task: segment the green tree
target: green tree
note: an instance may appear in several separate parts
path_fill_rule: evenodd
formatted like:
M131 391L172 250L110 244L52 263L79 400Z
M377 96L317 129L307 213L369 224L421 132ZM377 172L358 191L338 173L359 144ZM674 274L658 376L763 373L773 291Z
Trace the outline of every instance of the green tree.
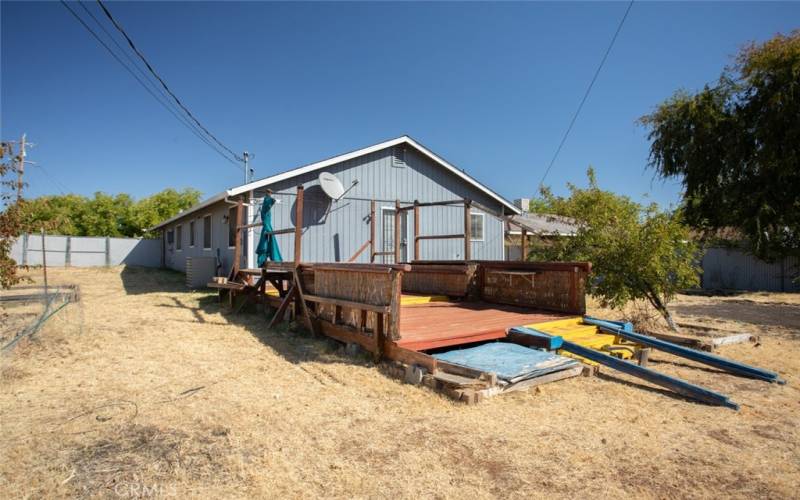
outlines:
M800 29L787 36L779 35L762 44L751 43L741 50L732 65L724 70L718 82L696 93L679 91L639 121L648 128L651 142L649 165L663 178L680 178L684 188L683 212L687 222L699 229L738 228L746 237L756 255L768 259L798 252L800 248L800 117Z
M139 236L150 236L148 230L160 222L175 215L181 211L189 208L198 203L202 192L192 188L186 188L180 191L170 188L138 201L134 208L131 220L132 232Z
M171 217L197 203L201 193L189 187L179 191L170 188L135 202L129 194L110 195L100 192L95 193L92 198L71 194L60 196L44 196L27 201L21 208L25 224L35 230L44 226L51 233L76 236L104 236L147 237L156 236L148 233L148 229L164 219Z
M22 207L23 218L28 226L34 230L46 225L49 232L66 235L78 235L79 231L76 224L80 214L85 210L86 199L78 195L71 194L62 196L44 196L26 201Z
M698 247L690 238L688 227L681 223L681 212L661 211L655 203L644 207L625 196L602 190L598 187L593 169L588 169L589 186L583 189L568 183L570 195L566 197L555 196L548 188L542 188L540 197L531 202L532 210L573 218L579 226L575 236L561 238L545 246L535 247L531 253L534 258L545 260L586 260L592 262L593 277L590 283L590 293L600 299L603 305L619 308L631 300L645 299L661 314L671 329L677 330L667 306L679 290L699 285L699 271L696 261Z
M12 200L15 194L16 181L8 177L12 171L16 171L12 165L14 161L11 143L1 142L0 147L0 209L0 258L0 288L8 288L22 280L17 273L17 264L11 257L11 248L14 241L22 231L22 218L20 212L20 203Z

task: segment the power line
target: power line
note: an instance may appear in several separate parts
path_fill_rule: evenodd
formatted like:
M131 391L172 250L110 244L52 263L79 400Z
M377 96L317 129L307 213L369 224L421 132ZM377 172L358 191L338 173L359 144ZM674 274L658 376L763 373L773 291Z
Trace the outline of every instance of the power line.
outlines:
M226 155L198 132L189 126L188 122L183 121L180 116L150 89L120 58L74 10L63 0L60 2L71 14L95 39L116 60L147 92L191 132L215 151L221 156L236 167L242 168L237 162Z
M555 162L569 135L599 75L613 47L618 36L633 5L634 0L631 0L628 5L626 11L621 19L604 55L576 111L573 116L567 129L559 144L557 149L552 159L540 181L539 185L542 186L544 181Z
M197 132L194 134L211 147L216 149L209 141L206 137L202 136L199 128L191 122L169 101L168 97L161 88L156 85L139 66L126 49L122 47L113 35L108 31L103 23L86 7L85 2L78 0L78 3L83 9L103 31L130 63L155 92L159 94L159 100L164 105L177 112L177 118Z
M67 191L71 191L70 189L57 179L53 176L46 170L44 166L40 164L35 164L32 166L39 168L41 171L56 188L60 191L62 195L67 195Z
M143 62L148 70L160 83L164 89L194 122L213 140L221 147L240 161L244 160L232 150L224 144L205 127L200 122L170 89L162 78L158 75L142 53L106 7L101 0L96 1L105 14L115 27L122 35L126 40L131 48Z

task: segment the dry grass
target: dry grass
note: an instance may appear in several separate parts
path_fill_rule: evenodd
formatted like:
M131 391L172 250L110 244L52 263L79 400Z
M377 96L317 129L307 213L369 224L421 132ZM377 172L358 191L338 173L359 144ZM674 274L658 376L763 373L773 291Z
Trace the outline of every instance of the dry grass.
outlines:
M795 497L800 478L799 424L800 308L798 296L753 295L718 298L681 296L677 302L678 319L733 330L759 331L762 343L725 347L722 354L780 371L790 384L777 386L723 374L666 356L654 355L656 368L726 393L743 406L740 412L693 403L634 379L607 372L602 377L572 379L529 392L505 395L475 406L459 405L434 393L387 378L370 361L342 357L329 344L284 330L267 332L262 315L246 314L230 317L221 314L214 295L183 290L181 275L132 269L76 269L51 272L51 281L81 285L83 314L72 305L53 318L38 336L3 357L0 384L0 454L0 494L4 497L129 496L454 497L629 497ZM737 322L712 317L736 312Z

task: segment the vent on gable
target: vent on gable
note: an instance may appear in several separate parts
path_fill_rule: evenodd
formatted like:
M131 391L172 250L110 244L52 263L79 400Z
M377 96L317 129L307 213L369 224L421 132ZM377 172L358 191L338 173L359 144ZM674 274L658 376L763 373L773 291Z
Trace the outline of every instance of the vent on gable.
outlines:
M406 165L405 160L406 152L406 148L403 146L395 146L393 153L393 166L398 167L403 167Z

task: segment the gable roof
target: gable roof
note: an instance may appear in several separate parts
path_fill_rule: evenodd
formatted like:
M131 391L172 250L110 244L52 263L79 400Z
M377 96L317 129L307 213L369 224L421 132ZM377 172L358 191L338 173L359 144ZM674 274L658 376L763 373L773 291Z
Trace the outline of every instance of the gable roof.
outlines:
M543 236L572 236L576 235L578 228L578 223L572 218L556 215L525 212L518 215L514 215L508 218L507 227L508 234L516 235L521 233L521 227L524 227L529 234Z
M400 137L337 156L280 173L228 189L211 197L196 205L162 222L150 229L157 229L189 214L231 196L235 196L304 174L322 169L355 158L359 157L391 147L403 144L411 146L438 165L447 170L497 201L514 214L520 214L521 210L512 203L472 177L445 160L407 135Z

